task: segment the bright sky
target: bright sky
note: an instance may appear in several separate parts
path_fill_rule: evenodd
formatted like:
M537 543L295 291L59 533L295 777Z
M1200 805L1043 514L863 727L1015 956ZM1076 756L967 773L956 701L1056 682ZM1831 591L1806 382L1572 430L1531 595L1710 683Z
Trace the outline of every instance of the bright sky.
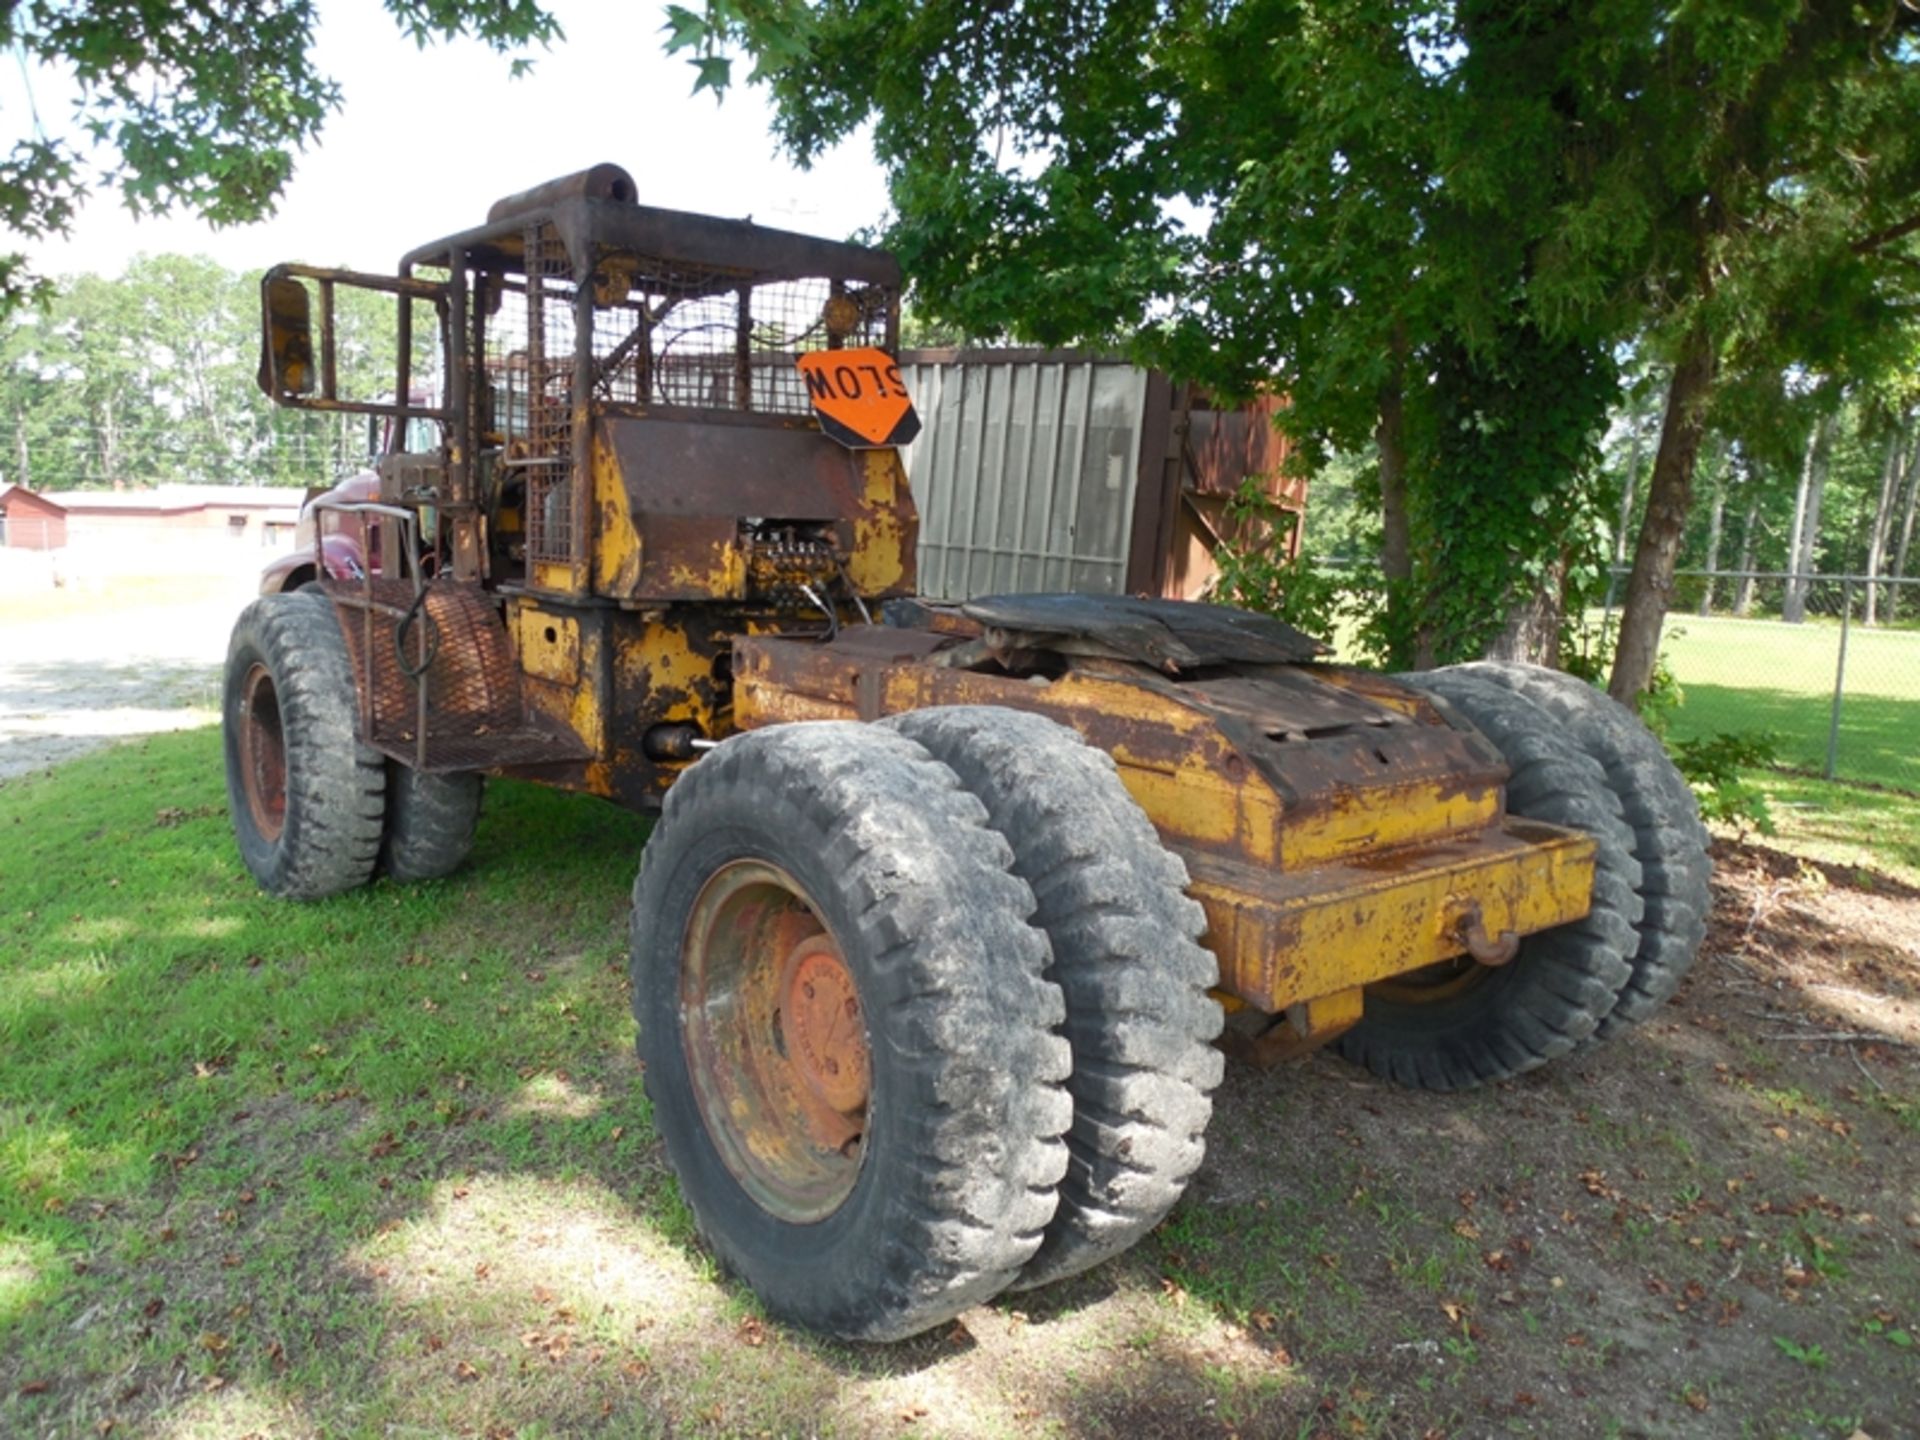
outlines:
M509 79L507 60L470 41L415 50L376 0L322 0L317 62L344 90L343 108L328 119L316 147L300 158L278 214L256 225L219 231L185 217L135 222L111 192L98 192L75 222L71 238L28 248L41 273L117 273L134 252L206 254L236 270L290 261L390 272L402 253L425 241L480 224L494 199L603 160L621 164L635 177L642 203L727 216L839 239L880 218L886 206L883 181L864 134L803 173L776 156L767 107L758 93L739 83L718 107L709 92L693 98L693 68L661 52L665 4L548 0L568 35L521 80ZM34 105L49 131L65 123L74 89L61 77L44 71L31 73ZM30 121L21 66L0 64L0 121L6 134L22 134ZM0 249L16 244L0 231Z

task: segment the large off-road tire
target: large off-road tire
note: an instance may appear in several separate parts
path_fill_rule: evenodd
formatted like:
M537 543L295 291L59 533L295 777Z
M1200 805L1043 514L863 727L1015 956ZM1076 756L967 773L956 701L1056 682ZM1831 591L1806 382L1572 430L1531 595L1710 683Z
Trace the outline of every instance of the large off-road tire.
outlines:
M380 849L385 785L384 759L355 739L355 679L332 604L317 594L285 594L259 598L242 611L231 637L223 694L224 746L230 810L242 859L265 892L285 898L312 900L344 892L369 881Z
M1558 722L1528 700L1486 679L1454 669L1397 677L1427 691L1475 726L1503 755L1511 769L1506 798L1510 813L1584 831L1598 846L1592 908L1587 917L1524 938L1514 959L1495 968L1464 959L1368 987L1362 1021L1337 1041L1342 1054L1403 1085L1434 1090L1455 1090L1518 1074L1565 1055L1595 1034L1628 979L1642 909L1632 835L1601 765L1564 736Z
M1005 1289L1040 1246L1067 1163L1069 1053L1060 988L1043 977L1050 956L1044 934L1028 923L1034 897L980 803L919 745L882 727L832 722L777 727L728 739L676 782L642 858L632 917L632 983L641 1059L658 1129L700 1232L724 1266L746 1280L773 1314L844 1339L894 1340L925 1330Z
M1526 697L1555 718L1575 743L1602 765L1634 835L1634 852L1642 867L1640 891L1644 907L1630 979L1597 1033L1603 1038L1650 1016L1671 997L1691 966L1704 939L1712 903L1709 840L1693 792L1658 740L1630 709L1584 681L1560 671L1520 663L1484 662L1461 667L1462 672L1487 677Z
M482 802L484 779L478 774L429 775L396 761L388 761L385 828L377 868L395 882L406 883L443 878L458 868L471 852Z
M963 786L987 805L988 822L1012 844L1015 873L1032 886L1038 907L1032 920L1048 934L1054 959L1046 975L1065 992L1067 1036L1072 1047L1070 1162L1045 1239L1012 1288L1029 1288L1084 1271L1134 1245L1172 1209L1204 1155L1204 1135L1224 1059L1212 1043L1224 1024L1220 1007L1208 992L1218 979L1217 959L1197 943L1206 923L1203 910L1184 893L1189 876L1126 790L1110 757L1086 745L1075 732L1043 716L994 707L955 707L914 712L886 721L956 771Z

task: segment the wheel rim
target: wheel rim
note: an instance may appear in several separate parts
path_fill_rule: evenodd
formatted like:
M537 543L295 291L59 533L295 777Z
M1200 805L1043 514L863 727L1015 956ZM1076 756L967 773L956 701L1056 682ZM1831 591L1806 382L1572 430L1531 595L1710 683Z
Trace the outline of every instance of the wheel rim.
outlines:
M241 695L242 721L239 731L241 769L247 804L256 829L269 842L277 841L284 829L287 805L287 771L284 735L274 682L264 663L254 663L243 679Z
M696 1105L720 1156L733 1176L765 1211L799 1224L820 1219L836 1210L851 1192L862 1164L873 1071L857 982L836 940L798 883L779 867L757 861L736 861L711 876L694 905L683 946L680 995L685 1053Z

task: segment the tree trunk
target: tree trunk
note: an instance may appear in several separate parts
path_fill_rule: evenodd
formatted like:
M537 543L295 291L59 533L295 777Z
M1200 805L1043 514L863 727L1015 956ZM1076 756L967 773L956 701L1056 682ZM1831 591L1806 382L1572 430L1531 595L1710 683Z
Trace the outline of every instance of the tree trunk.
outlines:
M1820 449L1815 463L1802 534L1800 554L1793 567L1798 576L1798 614L1792 617L1796 622L1804 620L1811 581L1815 573L1819 550L1824 493L1831 467L1831 448L1832 420L1820 428Z
M1636 494L1643 444L1644 410L1637 396L1630 411L1630 443L1627 470L1616 531L1613 563L1617 567L1626 563L1627 540Z
M1753 570L1755 558L1755 542L1760 520L1760 501L1757 495L1749 500L1743 526L1741 550L1737 568L1741 573L1736 588L1733 615L1737 618L1746 618L1751 610L1754 588ZM1747 479L1751 482L1752 476L1749 470Z
M1408 510L1403 380L1404 337L1397 333L1394 340L1395 362L1391 379L1378 390L1375 438L1378 456L1382 522L1381 570L1387 583L1389 612L1398 612L1392 630L1394 652L1389 658L1398 669L1418 663L1410 644L1414 628L1410 518Z
M1889 440L1877 502L1869 535L1865 572L1867 579L1863 622L1870 626L1877 624L1877 604L1879 587L1872 582L1880 574L1886 550L1894 501L1899 491L1906 448L1904 424Z
M1566 560L1563 555L1550 566L1530 593L1513 607L1502 630L1488 645L1485 659L1497 661L1515 661L1558 668L1560 660L1559 642L1563 616Z
M1698 612L1701 617L1711 616L1715 592L1715 573L1718 569L1726 498L1726 470L1731 464L1730 459L1714 488L1709 527L1705 564L1706 575Z
M1799 560L1804 536L1808 497L1810 493L1818 448L1824 421L1818 421L1810 431L1803 455L1801 475L1797 489L1786 557L1787 578L1783 598L1783 618L1795 624L1804 619L1805 592Z
M24 413L17 407L14 412L14 430L16 469L15 482L24 489L31 489L30 454Z
M1608 691L1617 700L1630 705L1650 686L1657 658L1662 627L1672 595L1675 563L1690 507L1692 484L1715 374L1715 353L1703 321L1696 320L1685 340L1670 383L1660 442L1649 483L1647 513L1640 532L1621 616L1620 635Z
M1920 499L1920 434L1917 434L1905 468L1908 479L1903 518L1892 573L1897 578L1905 578L1908 574L1907 565L1915 526L1917 503ZM1911 587L1895 585L1889 598L1888 611L1889 623L1896 618L1904 592Z
M1403 407L1400 389L1395 385L1381 390L1375 436L1378 453L1382 510L1382 571L1388 582L1405 582L1411 579L1411 545L1406 486Z

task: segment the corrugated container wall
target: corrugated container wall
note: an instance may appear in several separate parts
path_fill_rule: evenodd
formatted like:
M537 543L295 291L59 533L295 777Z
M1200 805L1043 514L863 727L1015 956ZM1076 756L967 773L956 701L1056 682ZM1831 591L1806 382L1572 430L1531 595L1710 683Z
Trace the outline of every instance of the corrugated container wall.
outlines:
M1202 394L1117 359L1074 352L1022 350L905 351L902 368L924 428L903 454L920 513L919 588L929 598L957 600L985 594L1030 591L1162 594L1196 599L1213 579L1212 552L1222 540L1221 509L1243 480L1256 474L1289 523L1271 541L1296 552L1305 484L1281 475L1286 450L1272 424L1273 403L1215 412Z

